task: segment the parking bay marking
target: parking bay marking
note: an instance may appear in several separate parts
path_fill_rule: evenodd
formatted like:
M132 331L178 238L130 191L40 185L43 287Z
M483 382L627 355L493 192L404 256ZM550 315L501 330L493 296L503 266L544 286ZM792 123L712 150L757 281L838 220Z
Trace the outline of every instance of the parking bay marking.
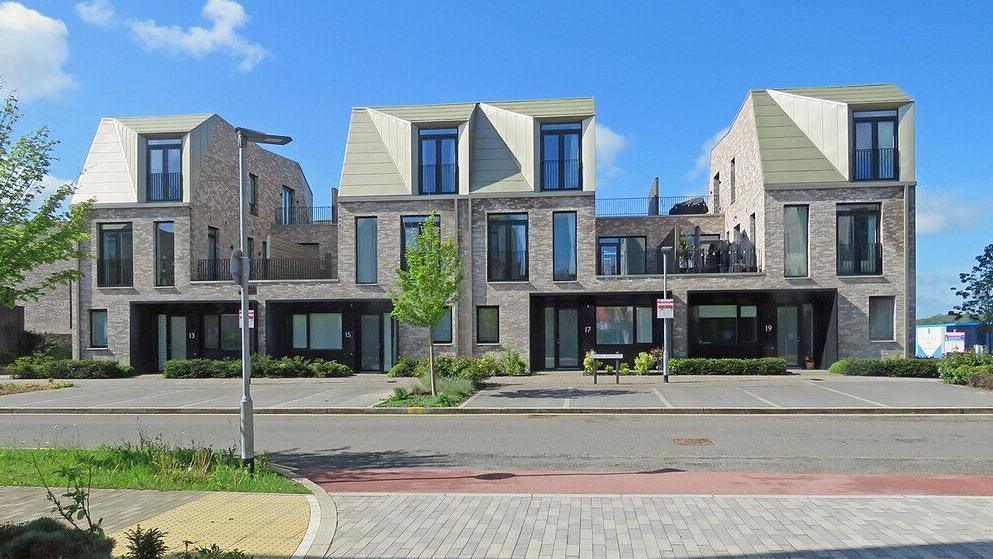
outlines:
M651 388L654 393L661 401L666 408L673 408L673 405L661 394L657 388L653 387Z
M754 398L755 398L768 405L777 408L783 408L783 406L772 401L759 396L749 391L742 388L738 387L738 390Z
M836 389L830 388L826 386L809 382L810 385L842 395L850 398L868 403L874 405L878 407L887 408L892 407L887 405L871 400L850 394Z

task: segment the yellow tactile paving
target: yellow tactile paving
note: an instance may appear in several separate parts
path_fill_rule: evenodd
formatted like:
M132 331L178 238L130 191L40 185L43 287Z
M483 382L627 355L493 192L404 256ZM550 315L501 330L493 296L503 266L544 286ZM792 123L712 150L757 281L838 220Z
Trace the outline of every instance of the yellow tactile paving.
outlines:
M185 540L192 541L190 548L215 544L226 550L238 548L251 556L270 558L290 558L303 539L309 523L310 507L307 498L303 495L236 493L219 493L209 494L141 522L142 528L156 528L166 533L165 540L170 553L183 552ZM127 551L124 532L135 527L131 526L109 535L117 541L115 553L122 556Z

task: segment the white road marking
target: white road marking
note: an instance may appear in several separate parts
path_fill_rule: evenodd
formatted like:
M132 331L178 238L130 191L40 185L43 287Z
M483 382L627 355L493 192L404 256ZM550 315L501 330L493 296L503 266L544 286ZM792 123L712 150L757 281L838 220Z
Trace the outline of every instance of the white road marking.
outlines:
M757 399L766 404L776 408L782 408L785 407L772 401L759 396L749 391L739 387L738 389L744 393L752 397Z
M651 388L654 393L661 401L666 408L673 408L673 405L654 387Z
M334 391L338 389L337 387L335 388L326 390L315 393L299 398L294 399L284 402L279 402L271 404L269 407L285 407L293 403L323 395Z
M158 398L166 395L179 393L180 392L187 392L193 389L190 388L185 388L167 392L154 394L152 395L141 397L130 398L113 402L100 404L92 407L100 408L104 408L120 404L141 400L152 398Z
M458 407L463 408L464 408L468 406L471 402L479 396L482 392L481 391L474 394L466 400Z
M808 382L813 386L839 394L850 398L868 403L879 407L886 408L892 407L884 404L871 400L850 394L845 392L812 382Z
M562 408L569 408L571 404L571 399L567 398L563 400Z

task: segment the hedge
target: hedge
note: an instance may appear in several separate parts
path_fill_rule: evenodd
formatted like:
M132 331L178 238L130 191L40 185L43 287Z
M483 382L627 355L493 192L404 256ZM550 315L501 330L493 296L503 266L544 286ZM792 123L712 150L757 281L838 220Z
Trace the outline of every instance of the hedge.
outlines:
M993 355L981 355L973 353L953 353L947 355L939 360L935 360L941 380L947 383L963 385L973 385L972 377L977 377L976 382L983 383L985 375L993 374Z
M939 378L938 361L929 359L907 358L889 358L881 359L859 358L840 359L829 367L829 372L851 376L911 377L924 378Z
M748 359L726 358L674 358L669 361L670 373L680 375L782 375L789 374L786 361L782 358L762 358Z
M36 355L19 358L3 368L14 378L21 379L104 379L133 377L135 373L131 366L108 360L88 360L54 359L46 356Z
M444 377L458 378L471 381L474 385L479 386L488 379L503 372L502 364L493 355L487 354L477 359L448 355L439 356L435 358L435 372L437 376ZM418 359L404 355L400 357L394 367L388 372L388 376L395 377L421 377L427 375L429 371L429 362L426 358Z
M311 378L347 377L353 374L351 368L338 362L319 359L308 360L299 356L291 357L275 358L267 356L252 355L252 377L291 378L303 377ZM167 378L235 378L241 376L241 360L188 359L167 361L163 376Z
M993 390L993 371L974 371L969 378L969 385L973 387L988 390Z

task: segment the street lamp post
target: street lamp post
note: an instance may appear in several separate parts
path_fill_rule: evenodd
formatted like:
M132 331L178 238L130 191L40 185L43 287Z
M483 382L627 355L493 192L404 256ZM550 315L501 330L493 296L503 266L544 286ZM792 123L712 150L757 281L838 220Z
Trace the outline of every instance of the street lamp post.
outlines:
M240 429L241 455L243 462L253 473L255 452L254 444L253 402L251 396L251 373L249 303L249 283L252 255L248 253L248 197L246 176L248 172L247 152L249 143L261 143L279 145L284 145L293 140L288 136L272 135L245 128L236 128L239 151L238 157L239 179L239 226L240 248L232 253L232 269L237 271L236 280L240 288L241 352L243 391L240 407Z
M670 318L663 318L663 354L662 358L663 364L663 379L664 383L669 383L669 366L670 344ZM662 283L663 298L668 298L667 281L667 269L668 255L673 252L673 247L662 247L662 262L663 266Z

